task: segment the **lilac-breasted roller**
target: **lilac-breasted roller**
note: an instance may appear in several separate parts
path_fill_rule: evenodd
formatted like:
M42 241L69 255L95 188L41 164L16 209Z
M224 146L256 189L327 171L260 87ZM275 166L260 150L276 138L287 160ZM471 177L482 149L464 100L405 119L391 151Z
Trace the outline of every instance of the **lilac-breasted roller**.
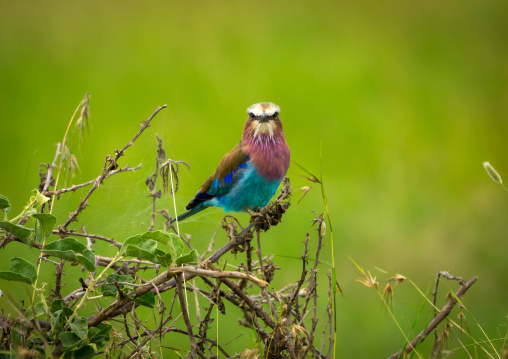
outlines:
M214 173L202 185L195 196L186 207L187 212L177 217L178 222L212 206L221 207L227 212L243 212L247 210L256 211L266 206L275 193L286 174L290 163L290 151L287 145L279 116L280 107L268 101L251 105L247 110L248 116L244 128L241 141L228 153L223 157Z

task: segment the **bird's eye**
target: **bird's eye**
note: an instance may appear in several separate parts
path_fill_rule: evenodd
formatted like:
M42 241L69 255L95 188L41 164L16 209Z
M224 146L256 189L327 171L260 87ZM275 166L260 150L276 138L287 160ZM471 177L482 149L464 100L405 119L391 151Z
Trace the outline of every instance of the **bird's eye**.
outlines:
M271 116L273 117L277 117L279 113L277 112L276 112Z
M251 113L249 114L251 118L255 118L255 114L253 113Z

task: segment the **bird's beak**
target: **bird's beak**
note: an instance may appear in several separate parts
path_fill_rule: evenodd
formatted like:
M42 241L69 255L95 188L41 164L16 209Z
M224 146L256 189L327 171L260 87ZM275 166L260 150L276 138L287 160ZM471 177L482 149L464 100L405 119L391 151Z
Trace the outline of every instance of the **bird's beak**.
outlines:
M269 121L270 117L263 113L262 115L258 117L258 121L261 123L265 123Z

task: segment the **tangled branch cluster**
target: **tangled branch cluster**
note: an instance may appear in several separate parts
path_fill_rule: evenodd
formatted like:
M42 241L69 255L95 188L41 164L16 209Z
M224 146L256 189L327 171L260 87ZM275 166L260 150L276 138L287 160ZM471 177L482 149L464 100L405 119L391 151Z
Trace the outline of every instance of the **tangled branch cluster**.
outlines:
M48 292L43 284L38 285L36 265L19 258L11 259L11 272L0 272L0 278L31 284L36 298L27 307L12 305L18 314L15 318L2 312L0 316L0 349L10 352L11 357L50 357L91 358L98 354L111 358L151 357L155 355L150 347L164 348L185 353L186 357L214 358L220 355L230 358L329 358L333 356L336 329L334 313L335 297L338 288L333 271L328 271L325 301L318 301L318 273L326 228L323 216L316 214L312 220L317 234L302 236L301 272L297 281L275 290L271 284L278 268L271 255L263 254L261 247L263 234L280 223L290 204L292 188L289 179L285 178L279 197L258 213L251 213L250 223L244 228L235 217L226 216L221 223L229 241L219 249L214 248L215 234L205 251L200 254L193 248L190 236L182 235L172 223L168 209L157 209L157 200L162 198L163 191L174 194L178 188L179 165L189 165L182 161L167 160L161 139L157 137L158 142L155 171L146 181L152 203L151 221L147 232L131 236L122 243L99 234L89 234L83 224L79 230L68 228L88 206L89 197L111 176L138 170L142 165L120 167L118 163L127 150L150 125L152 120L165 106L161 106L145 121L132 139L112 156L107 155L100 175L95 179L65 188L57 188L54 172L63 170L56 165L66 143L58 145L53 163L40 165L40 188L20 215L10 221L0 221L0 249L13 242L21 242L41 252L37 266L44 262L54 265L55 281ZM224 313L231 307L238 308L241 314L237 324L256 336L255 344L241 353L230 353L212 332L214 313ZM467 281L440 271L439 276L458 281L461 286L440 311L436 308L437 282L434 297L435 316L420 333L389 358L404 358L432 333L436 332L435 349L439 351L442 336L437 334L436 328L449 314L477 278ZM56 199L63 195L85 187L89 189L75 210L59 225L50 213ZM107 242L119 251L114 257L93 254L96 240ZM86 275L78 281L65 278L64 265L81 264ZM220 267L219 261L229 254L241 259L242 263L231 272ZM138 306L153 308L154 324L150 325L138 318ZM82 308L91 301L96 306L96 313L88 317L81 316ZM364 284L379 289L376 280L362 271ZM7 214L11 208L8 200L0 194L0 209ZM168 339L169 334L180 335L188 340L188 346ZM186 299L189 293L194 297L196 314L191 315ZM155 220L159 214L164 220L164 229L157 229ZM23 227L32 217L36 228ZM46 239L51 235L57 239L46 244ZM322 318L318 318L318 312L327 314ZM163 293L172 299L162 300ZM66 290L74 284L74 290Z
M164 235L169 238L166 243L177 248L168 266L149 260L145 252L137 257L129 250L142 248L142 240L138 247L126 248L130 239L122 243L98 234L88 234L84 225L79 230L68 228L88 206L88 200L104 181L114 175L139 169L142 165L120 167L118 163L125 152L148 127L162 105L143 123L139 131L121 150L115 150L115 156L107 156L101 174L95 179L65 188L55 188L56 182L53 176L62 147L59 143L53 163L43 165L40 171L41 183L39 188L43 195L51 198L40 212L47 212L59 196L81 188L90 187L77 207L62 224L54 226L50 233L60 238L55 244L75 236L86 240L86 249L76 250L74 259L63 255L63 249L50 251L45 241L29 240L17 236L16 232L6 234L0 245L4 247L11 242L21 242L41 251L40 260L54 265L56 279L48 296L34 281L34 286L39 292L40 301L27 308L19 308L19 317L2 316L2 347L22 354L49 353L55 358L63 356L88 357L101 353L109 357L128 358L145 355L150 343L179 350L163 338L170 333L177 333L187 336L190 349L187 356L205 358L216 357L220 351L226 357L240 356L229 354L210 332L213 315L217 310L224 314L228 306L238 307L244 315L239 320L240 325L255 333L259 343L241 354L268 358L305 357L309 354L314 357L329 358L333 347L332 322L332 277L330 271L327 326L330 335L325 339L317 341L317 275L324 230L323 216L316 216L317 246L313 262L309 268L309 252L310 234L305 235L301 278L296 282L277 290L269 288L278 268L271 255L262 255L261 238L264 232L280 223L290 205L291 185L286 177L279 197L258 213L253 213L249 224L244 227L232 216L225 216L222 226L229 240L223 247L214 250L214 237L204 253L198 256L189 238L179 233L171 224L168 210L157 210L156 200L163 196L157 185L158 178L162 177L165 191L170 180L172 193L178 186L178 166L185 162L166 160L162 140L158 138L158 144L155 171L146 181L153 202L150 227L142 237L151 240ZM86 277L64 296L62 287L71 285L65 277L64 266L86 256L86 250L93 252L96 240L104 241L119 249L119 254L112 257L91 254L94 261L92 268L84 266ZM155 326L149 327L137 318L136 309L139 305L157 308L158 314ZM222 270L216 263L228 253L246 258L235 271ZM194 292L197 322L192 323L184 292ZM80 317L81 307L93 300L98 313L86 318ZM156 230L155 219L158 214L165 218L164 231ZM153 269L157 275L152 278L142 278L141 271ZM114 297L109 305L103 306L97 297ZM160 298L163 292L174 293L170 303ZM207 305L202 315L198 298L204 298ZM31 216L25 216L17 223L18 227L24 225ZM178 250L179 243L184 243L190 252L186 255L184 249ZM180 327L177 322L181 316L186 326ZM100 341L95 327L101 332ZM60 261L51 260L55 255Z

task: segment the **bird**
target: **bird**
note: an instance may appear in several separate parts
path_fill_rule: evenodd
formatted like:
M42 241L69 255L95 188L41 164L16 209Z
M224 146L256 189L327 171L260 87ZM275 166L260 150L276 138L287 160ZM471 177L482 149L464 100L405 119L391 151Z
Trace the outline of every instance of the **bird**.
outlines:
M270 102L260 102L247 108L248 117L245 123L241 140L232 150L223 157L214 173L204 182L193 199L186 206L186 212L178 216L171 222L183 220L210 207L220 207L226 212L256 212L266 206L275 194L281 182L286 175L290 162L290 151L285 139L280 117L280 107Z

